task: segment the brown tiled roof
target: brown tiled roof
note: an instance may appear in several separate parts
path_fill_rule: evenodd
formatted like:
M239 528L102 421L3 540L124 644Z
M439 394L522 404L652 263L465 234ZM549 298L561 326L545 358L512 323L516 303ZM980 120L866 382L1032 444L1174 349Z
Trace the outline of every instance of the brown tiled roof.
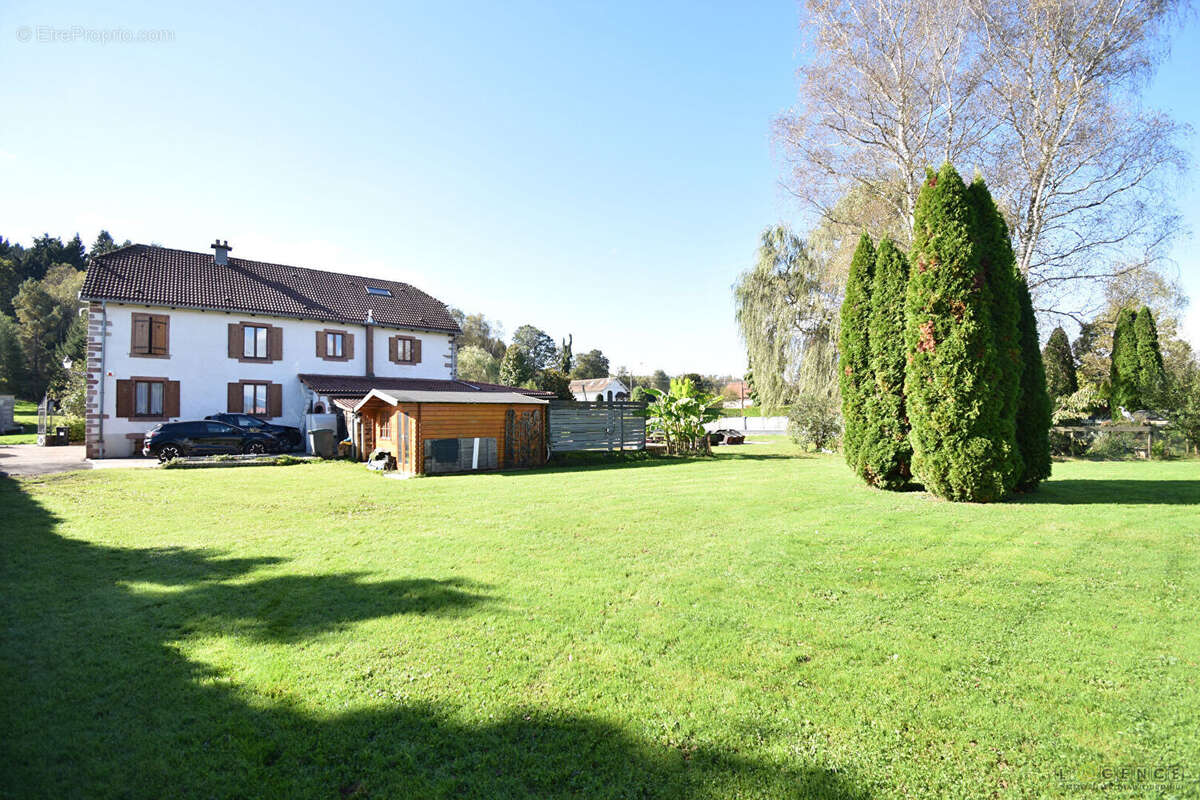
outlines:
M570 381L570 390L573 392L586 391L597 391L611 382L617 380L615 377L609 376L609 377L589 379L577 379Z
M456 333L460 330L443 303L406 283L229 257L227 265L217 265L211 253L200 253L139 244L131 245L94 258L88 268L81 295L84 299L111 300L151 305L216 309L363 324L369 309L377 325ZM367 286L390 290L392 297L368 294Z
M494 384L456 380L372 377L340 375L299 374L299 379L313 391L326 396L362 397L374 389L403 391L488 392L518 393L535 398L554 399L554 393L538 390L525 389Z

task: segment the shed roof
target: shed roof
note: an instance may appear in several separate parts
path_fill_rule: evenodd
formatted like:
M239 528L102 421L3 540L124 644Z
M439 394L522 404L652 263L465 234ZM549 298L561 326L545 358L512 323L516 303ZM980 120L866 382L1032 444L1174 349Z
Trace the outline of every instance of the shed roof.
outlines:
M372 389L353 409L357 411L373 398L381 400L391 405L405 403L494 404L525 404L544 405L549 404L546 400L512 392L459 392L408 390Z

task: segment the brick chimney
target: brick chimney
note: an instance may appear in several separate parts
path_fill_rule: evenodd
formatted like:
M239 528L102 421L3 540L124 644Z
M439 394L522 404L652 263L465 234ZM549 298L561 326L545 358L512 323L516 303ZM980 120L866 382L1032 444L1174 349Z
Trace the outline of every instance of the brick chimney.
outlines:
M218 239L210 246L214 251L214 263L217 265L227 265L228 261L228 254L233 248L229 245L228 240L222 241Z

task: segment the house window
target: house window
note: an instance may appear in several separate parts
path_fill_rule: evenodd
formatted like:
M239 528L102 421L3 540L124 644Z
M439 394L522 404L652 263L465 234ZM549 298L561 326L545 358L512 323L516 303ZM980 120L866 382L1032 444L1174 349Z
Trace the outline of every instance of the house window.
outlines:
M131 355L145 357L167 357L169 353L169 315L142 313L131 314L132 330Z
M412 361L412 339L400 339L397 346L398 360L404 362L408 362Z
M243 404L242 408L244 413L256 415L268 415L268 383L244 383L242 387L243 395Z
M421 362L421 340L415 337L398 335L389 338L389 361L400 364L416 364Z
M380 287L368 286L367 285L366 290L369 294L373 295L391 297L392 293L390 289Z
M268 358L267 327L247 325L243 327L243 358L264 359Z
M143 417L163 417L164 393L164 383L160 381L140 381L134 381L134 416Z
M344 334L329 332L326 335L326 356L342 358L344 354Z

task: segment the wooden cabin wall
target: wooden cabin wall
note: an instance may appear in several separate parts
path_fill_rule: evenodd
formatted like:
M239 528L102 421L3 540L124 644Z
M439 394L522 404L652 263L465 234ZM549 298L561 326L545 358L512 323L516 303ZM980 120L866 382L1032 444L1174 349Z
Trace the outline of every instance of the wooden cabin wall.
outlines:
M453 404L421 403L419 411L416 466L418 472L424 471L424 441L429 439L490 437L497 439L497 458L500 465L505 464L505 427L507 410L514 409L519 413L533 411L544 414L545 406L532 404Z

